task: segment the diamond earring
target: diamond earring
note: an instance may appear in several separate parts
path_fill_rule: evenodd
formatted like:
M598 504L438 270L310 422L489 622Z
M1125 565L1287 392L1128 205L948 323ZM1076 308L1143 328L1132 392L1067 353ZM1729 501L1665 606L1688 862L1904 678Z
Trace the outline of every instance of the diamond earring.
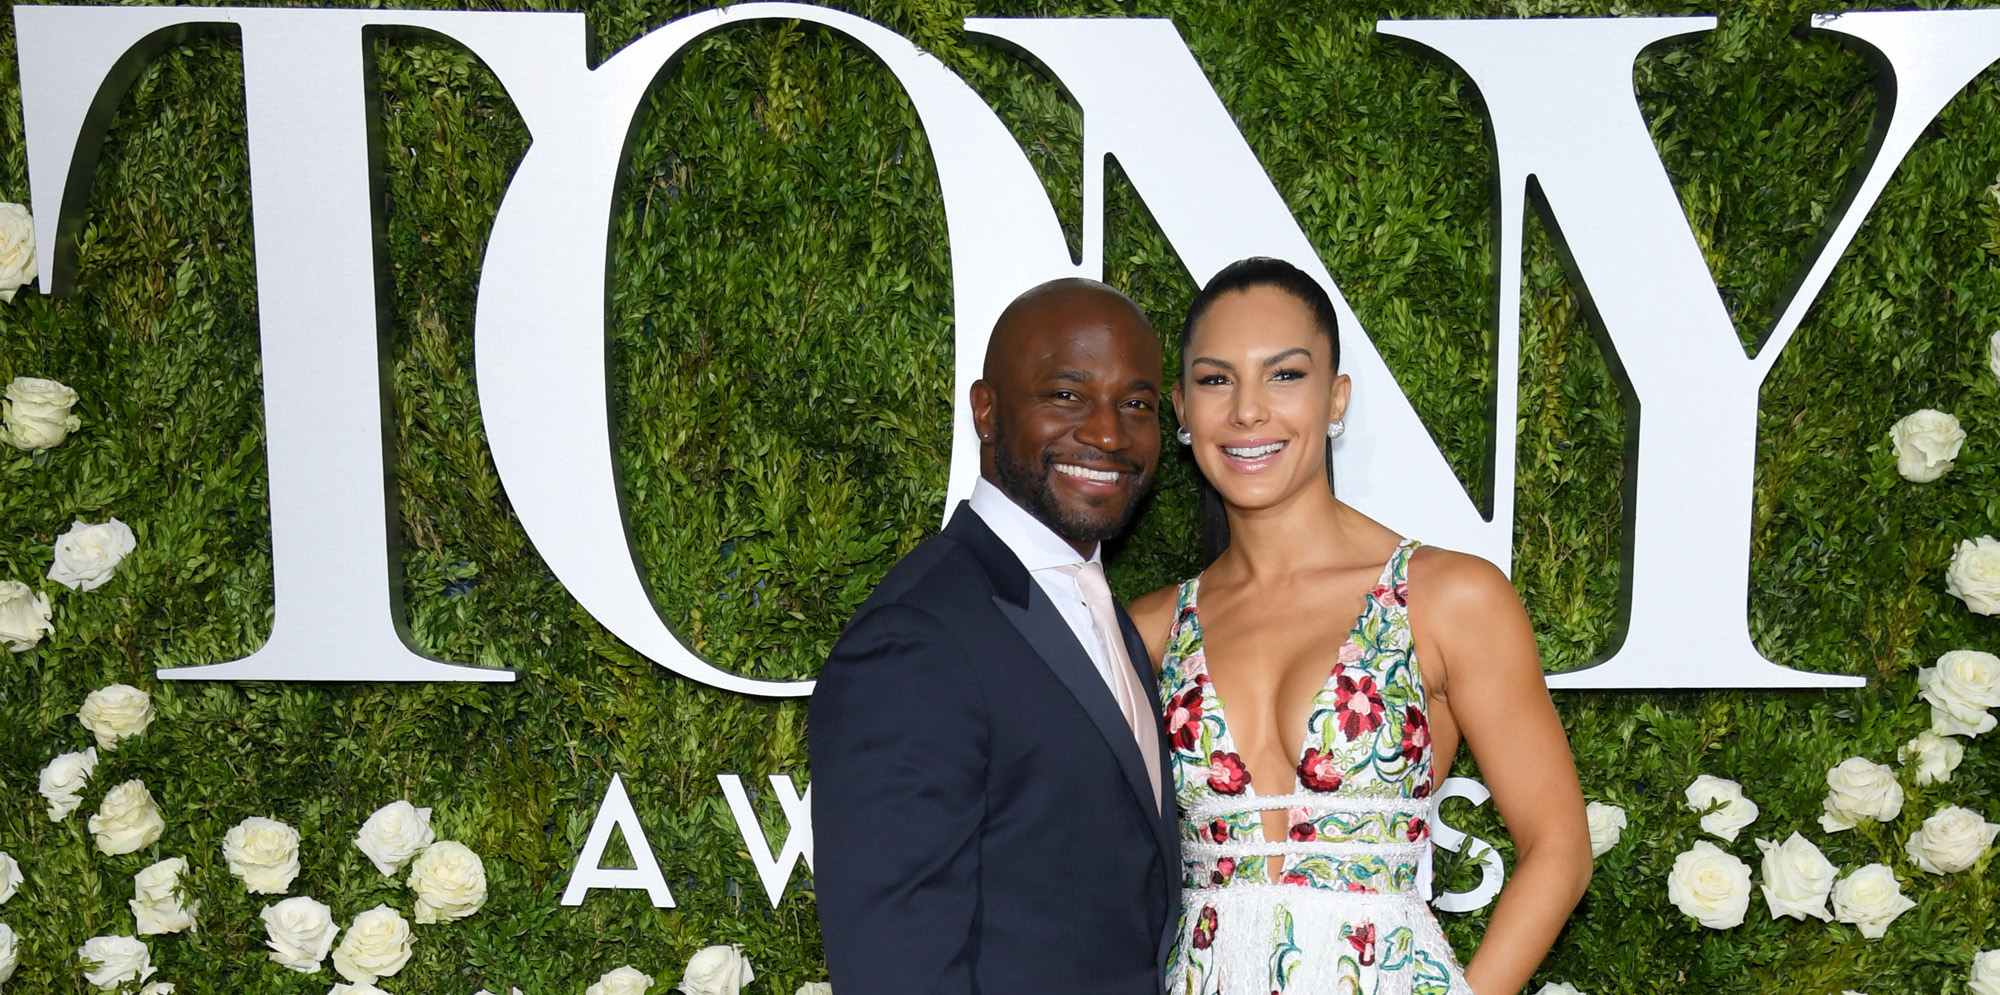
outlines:
M1183 445L1191 445L1192 441L1192 435L1188 428L1182 426L1177 429L1175 435L1176 439Z
M1330 439L1336 439L1342 436L1345 430L1344 419L1338 419L1328 424L1327 431L1327 437Z

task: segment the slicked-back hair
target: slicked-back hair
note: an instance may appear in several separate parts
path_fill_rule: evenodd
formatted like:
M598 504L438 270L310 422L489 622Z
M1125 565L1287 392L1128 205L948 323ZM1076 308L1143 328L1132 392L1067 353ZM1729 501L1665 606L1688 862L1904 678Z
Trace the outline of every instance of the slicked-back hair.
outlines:
M1338 315L1328 294L1318 282L1286 260L1256 255L1231 263L1211 278L1189 305L1182 326L1180 341L1183 383L1192 339L1199 323L1214 302L1226 294L1266 287L1285 292L1306 306L1314 325L1330 343L1330 368L1338 372L1340 352ZM1226 550L1230 541L1225 504L1204 475L1199 478L1202 508L1201 539L1202 565L1204 569ZM1325 466L1329 490L1334 488L1332 440L1326 439Z

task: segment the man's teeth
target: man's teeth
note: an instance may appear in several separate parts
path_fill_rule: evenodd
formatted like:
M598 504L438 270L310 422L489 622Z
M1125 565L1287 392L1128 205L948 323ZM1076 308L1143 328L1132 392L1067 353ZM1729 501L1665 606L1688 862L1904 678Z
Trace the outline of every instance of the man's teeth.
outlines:
M1249 460L1259 458L1276 452L1282 449L1286 443L1277 442L1259 446L1249 447L1241 447L1223 446L1224 452L1232 458Z
M1070 464L1056 463L1053 468L1058 472L1092 482L1111 484L1118 482L1120 474L1116 471L1098 470Z

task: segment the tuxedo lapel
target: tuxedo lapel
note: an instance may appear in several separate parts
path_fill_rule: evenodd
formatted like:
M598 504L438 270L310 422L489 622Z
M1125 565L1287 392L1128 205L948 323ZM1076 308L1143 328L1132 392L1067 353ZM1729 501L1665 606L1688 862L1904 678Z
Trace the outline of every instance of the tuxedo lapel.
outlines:
M1148 815L1157 815L1155 795L1136 741L1109 687L1061 614L1015 556L969 507L961 505L944 531L972 552L993 579L994 604L1074 697L1105 740L1136 799ZM1155 687L1148 667L1141 686ZM1137 659L1148 659L1142 644ZM1156 830L1154 843L1165 846Z

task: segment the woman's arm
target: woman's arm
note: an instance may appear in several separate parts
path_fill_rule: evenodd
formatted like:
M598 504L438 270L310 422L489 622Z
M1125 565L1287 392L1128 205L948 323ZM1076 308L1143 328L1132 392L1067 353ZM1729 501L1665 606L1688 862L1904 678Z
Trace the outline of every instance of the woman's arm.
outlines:
M1547 953L1590 880L1592 865L1584 802L1567 740L1545 684L1532 629L1515 589L1499 570L1480 558L1439 550L1412 565L1411 606L1413 632L1427 634L1418 644L1424 671L1445 681L1447 718L1470 747L1515 847L1516 860L1478 949L1467 968L1468 980L1478 995L1513 995L1521 990ZM1451 758L1440 756L1437 762L1448 768Z

